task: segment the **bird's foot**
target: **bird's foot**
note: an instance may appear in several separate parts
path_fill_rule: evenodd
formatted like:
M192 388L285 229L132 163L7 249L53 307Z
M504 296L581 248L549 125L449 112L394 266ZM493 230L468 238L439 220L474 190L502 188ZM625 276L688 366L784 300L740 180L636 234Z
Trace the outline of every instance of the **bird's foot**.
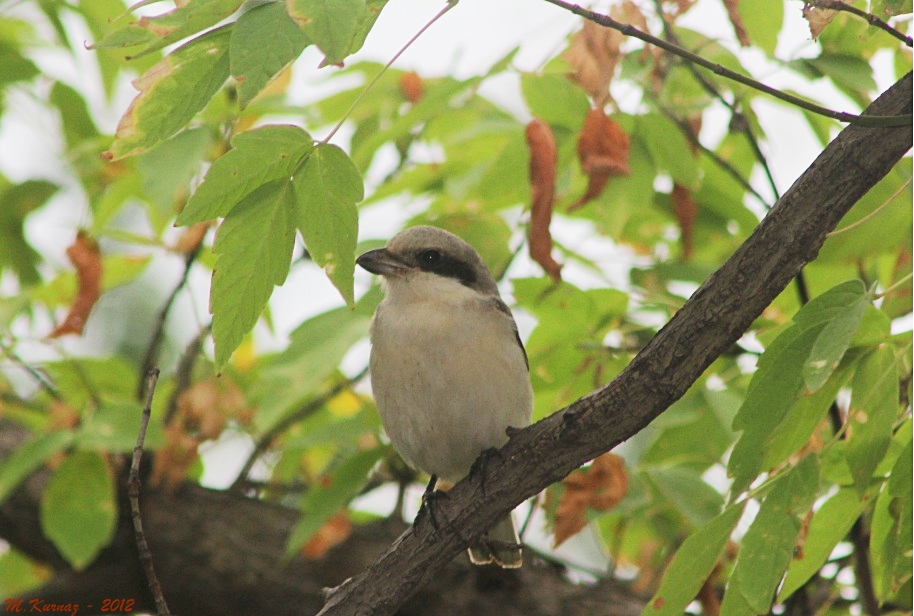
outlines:
M496 448L492 447L482 451L479 456L472 465L469 472L469 477L473 480L479 477L480 487L483 495L485 495L486 473L486 467L491 460L502 457L500 451Z

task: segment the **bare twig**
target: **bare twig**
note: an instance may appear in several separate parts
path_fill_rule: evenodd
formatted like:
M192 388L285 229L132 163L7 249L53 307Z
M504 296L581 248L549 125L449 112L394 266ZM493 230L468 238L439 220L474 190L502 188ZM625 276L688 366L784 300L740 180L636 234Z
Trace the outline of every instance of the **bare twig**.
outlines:
M177 410L178 400L181 394L188 389L191 383L191 373L195 362L201 351L204 338L210 334L212 326L211 322L203 327L196 337L188 344L178 364L175 375L175 386L170 397L163 420L165 424L169 423Z
M894 115L860 115L832 110L766 85L751 78L709 61L681 47L642 31L630 25L618 21L610 17L562 0L544 0L602 26L614 29L624 34L660 48L722 76L816 114L864 127L880 127L885 128L909 126L912 124L912 114Z
M142 399L145 393L145 388L147 381L146 376L157 362L162 343L164 339L165 325L172 306L179 293L186 285L191 268L198 255L203 243L186 253L183 272L180 279L170 294L157 317L153 333L146 348L141 366L141 377L137 389L137 398Z
M140 483L139 478L140 463L147 429L151 413L151 406L159 372L158 368L153 368L147 373L146 386L147 395L137 440L134 450L129 474L127 487L131 508L131 515L135 532L135 538L140 560L147 580L148 586L156 605L158 616L169 616L170 612L163 595L162 590L156 575L151 555L143 528L139 500Z
M914 46L914 42L911 37L905 35L884 21L872 14L847 4L839 0L807 0L806 5L822 9L827 9L848 12L864 19L871 25L883 30L909 47Z

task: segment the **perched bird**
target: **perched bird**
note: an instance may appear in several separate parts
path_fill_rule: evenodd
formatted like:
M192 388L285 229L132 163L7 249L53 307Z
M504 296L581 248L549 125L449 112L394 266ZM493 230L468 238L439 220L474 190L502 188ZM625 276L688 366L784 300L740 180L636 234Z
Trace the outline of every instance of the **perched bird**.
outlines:
M382 423L392 443L408 464L431 475L442 490L466 476L482 451L503 445L507 441L506 428L528 426L531 417L532 395L527 360L513 317L500 297L496 282L477 252L461 238L438 228L420 225L400 232L382 248L363 253L356 262L366 270L382 276L386 293L372 320L370 367L372 388ZM469 549L470 560L477 564L493 563L509 569L522 566L521 548L510 512Z

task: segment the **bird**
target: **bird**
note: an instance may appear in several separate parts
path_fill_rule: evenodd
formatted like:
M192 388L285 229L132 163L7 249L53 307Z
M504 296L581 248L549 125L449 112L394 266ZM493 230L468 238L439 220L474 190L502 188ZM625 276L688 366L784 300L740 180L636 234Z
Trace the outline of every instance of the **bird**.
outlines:
M372 390L383 428L392 444L408 465L432 476L426 495L437 489L446 490L469 473L480 453L506 444L508 427L522 428L530 424L533 400L528 361L514 318L501 297L495 279L476 250L458 236L434 226L412 226L393 236L384 247L361 254L355 262L367 271L381 276L385 294L371 321L369 370ZM510 511L467 550L473 564L494 564L504 568L518 568L523 562L522 550Z

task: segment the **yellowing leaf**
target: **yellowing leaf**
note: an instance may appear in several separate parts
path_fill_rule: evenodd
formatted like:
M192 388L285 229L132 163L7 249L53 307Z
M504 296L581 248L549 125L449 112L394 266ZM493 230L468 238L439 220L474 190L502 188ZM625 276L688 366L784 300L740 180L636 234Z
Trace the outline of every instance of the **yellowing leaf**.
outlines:
M177 8L157 16L144 16L107 34L104 38L90 47L94 49L131 47L139 45L144 46L130 57L136 58L181 40L217 23L235 12L241 4L241 0L192 0L184 3L179 2Z
M229 62L228 49L231 32L230 25L209 32L185 44L154 65L133 83L140 92L119 121L112 147L103 154L107 160L115 160L143 152L176 133L190 122L229 78Z

